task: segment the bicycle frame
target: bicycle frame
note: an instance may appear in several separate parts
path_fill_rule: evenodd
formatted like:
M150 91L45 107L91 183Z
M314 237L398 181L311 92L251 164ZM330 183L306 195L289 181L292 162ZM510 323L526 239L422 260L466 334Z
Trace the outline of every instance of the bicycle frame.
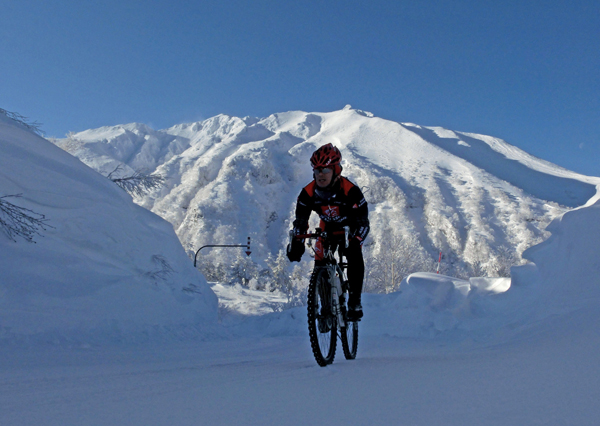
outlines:
M342 254L340 254L340 264L335 257L335 252L337 246L332 237L337 236L343 236L343 240L344 248L348 248L349 236L349 227L345 226L342 231L334 231L330 233L324 232L318 227L314 233L295 235L290 230L290 243L293 238L300 239L308 239L308 246L312 247L311 239L321 239L323 245L324 255L321 265L315 265L314 270L325 269L329 277L329 282L331 285L331 310L338 319L337 323L338 329L346 326L345 319L345 312L344 299L348 284L344 271L347 265L342 259Z
M337 264L333 265L329 265L325 267L330 277L331 289L332 312L338 317L338 329L345 326L344 311L343 313L345 299L344 291L340 277L345 279L343 270Z

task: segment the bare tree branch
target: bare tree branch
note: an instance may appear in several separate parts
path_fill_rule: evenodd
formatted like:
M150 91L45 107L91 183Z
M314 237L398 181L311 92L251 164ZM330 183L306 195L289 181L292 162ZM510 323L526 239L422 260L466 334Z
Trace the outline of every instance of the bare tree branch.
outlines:
M163 176L158 174L148 174L143 170L136 170L133 175L117 178L113 177L114 174L119 172L123 167L119 164L107 177L124 190L133 196L143 196L148 191L159 188L163 185L165 180Z
M151 258L152 262L157 266L157 269L150 271L144 273L143 276L145 276L155 280L155 281L160 280L166 281L168 277L174 270L170 265L168 261L163 256L159 255L153 255Z
M47 220L44 215L22 207L17 206L5 200L7 197L20 198L23 194L16 194L14 195L8 195L0 197L0 225L8 237L12 240L16 242L16 237L20 237L29 242L36 243L33 239L34 235L41 235L40 230L44 230L48 227L53 228L47 224Z
M13 112L8 111L0 108L0 113L15 121L28 129L41 136L45 136L45 132L41 128L41 124L36 121L30 122L28 118L20 114Z

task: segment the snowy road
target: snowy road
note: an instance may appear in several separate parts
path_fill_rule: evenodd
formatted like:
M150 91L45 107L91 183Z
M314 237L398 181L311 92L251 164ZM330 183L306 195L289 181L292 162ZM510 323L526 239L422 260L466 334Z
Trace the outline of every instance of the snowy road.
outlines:
M325 368L318 367L312 358L306 337L236 339L221 341L166 344L162 346L128 346L105 348L59 349L31 352L2 348L0 374L0 425L287 425L376 424L417 425L596 425L600 416L597 352L600 347L596 329L599 324L592 314L578 313L555 324L548 323L499 346L484 346L470 342L444 344L434 341L412 341L382 336L363 337L360 342L358 360L346 362L340 352L334 364ZM576 323L579 331L576 335L570 332Z

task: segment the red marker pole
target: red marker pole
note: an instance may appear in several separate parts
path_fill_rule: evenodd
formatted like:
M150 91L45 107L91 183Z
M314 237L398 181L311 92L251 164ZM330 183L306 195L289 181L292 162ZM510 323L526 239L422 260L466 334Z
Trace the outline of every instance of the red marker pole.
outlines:
M436 273L439 274L441 261L442 256L442 252L440 250L438 262L437 271Z

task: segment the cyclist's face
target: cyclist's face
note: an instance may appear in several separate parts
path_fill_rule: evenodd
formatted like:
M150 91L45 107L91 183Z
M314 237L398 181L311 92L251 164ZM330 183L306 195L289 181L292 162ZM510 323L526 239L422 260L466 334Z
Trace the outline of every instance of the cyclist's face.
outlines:
M315 168L314 171L315 180L317 185L322 188L327 187L331 183L333 175L333 170L330 168Z

